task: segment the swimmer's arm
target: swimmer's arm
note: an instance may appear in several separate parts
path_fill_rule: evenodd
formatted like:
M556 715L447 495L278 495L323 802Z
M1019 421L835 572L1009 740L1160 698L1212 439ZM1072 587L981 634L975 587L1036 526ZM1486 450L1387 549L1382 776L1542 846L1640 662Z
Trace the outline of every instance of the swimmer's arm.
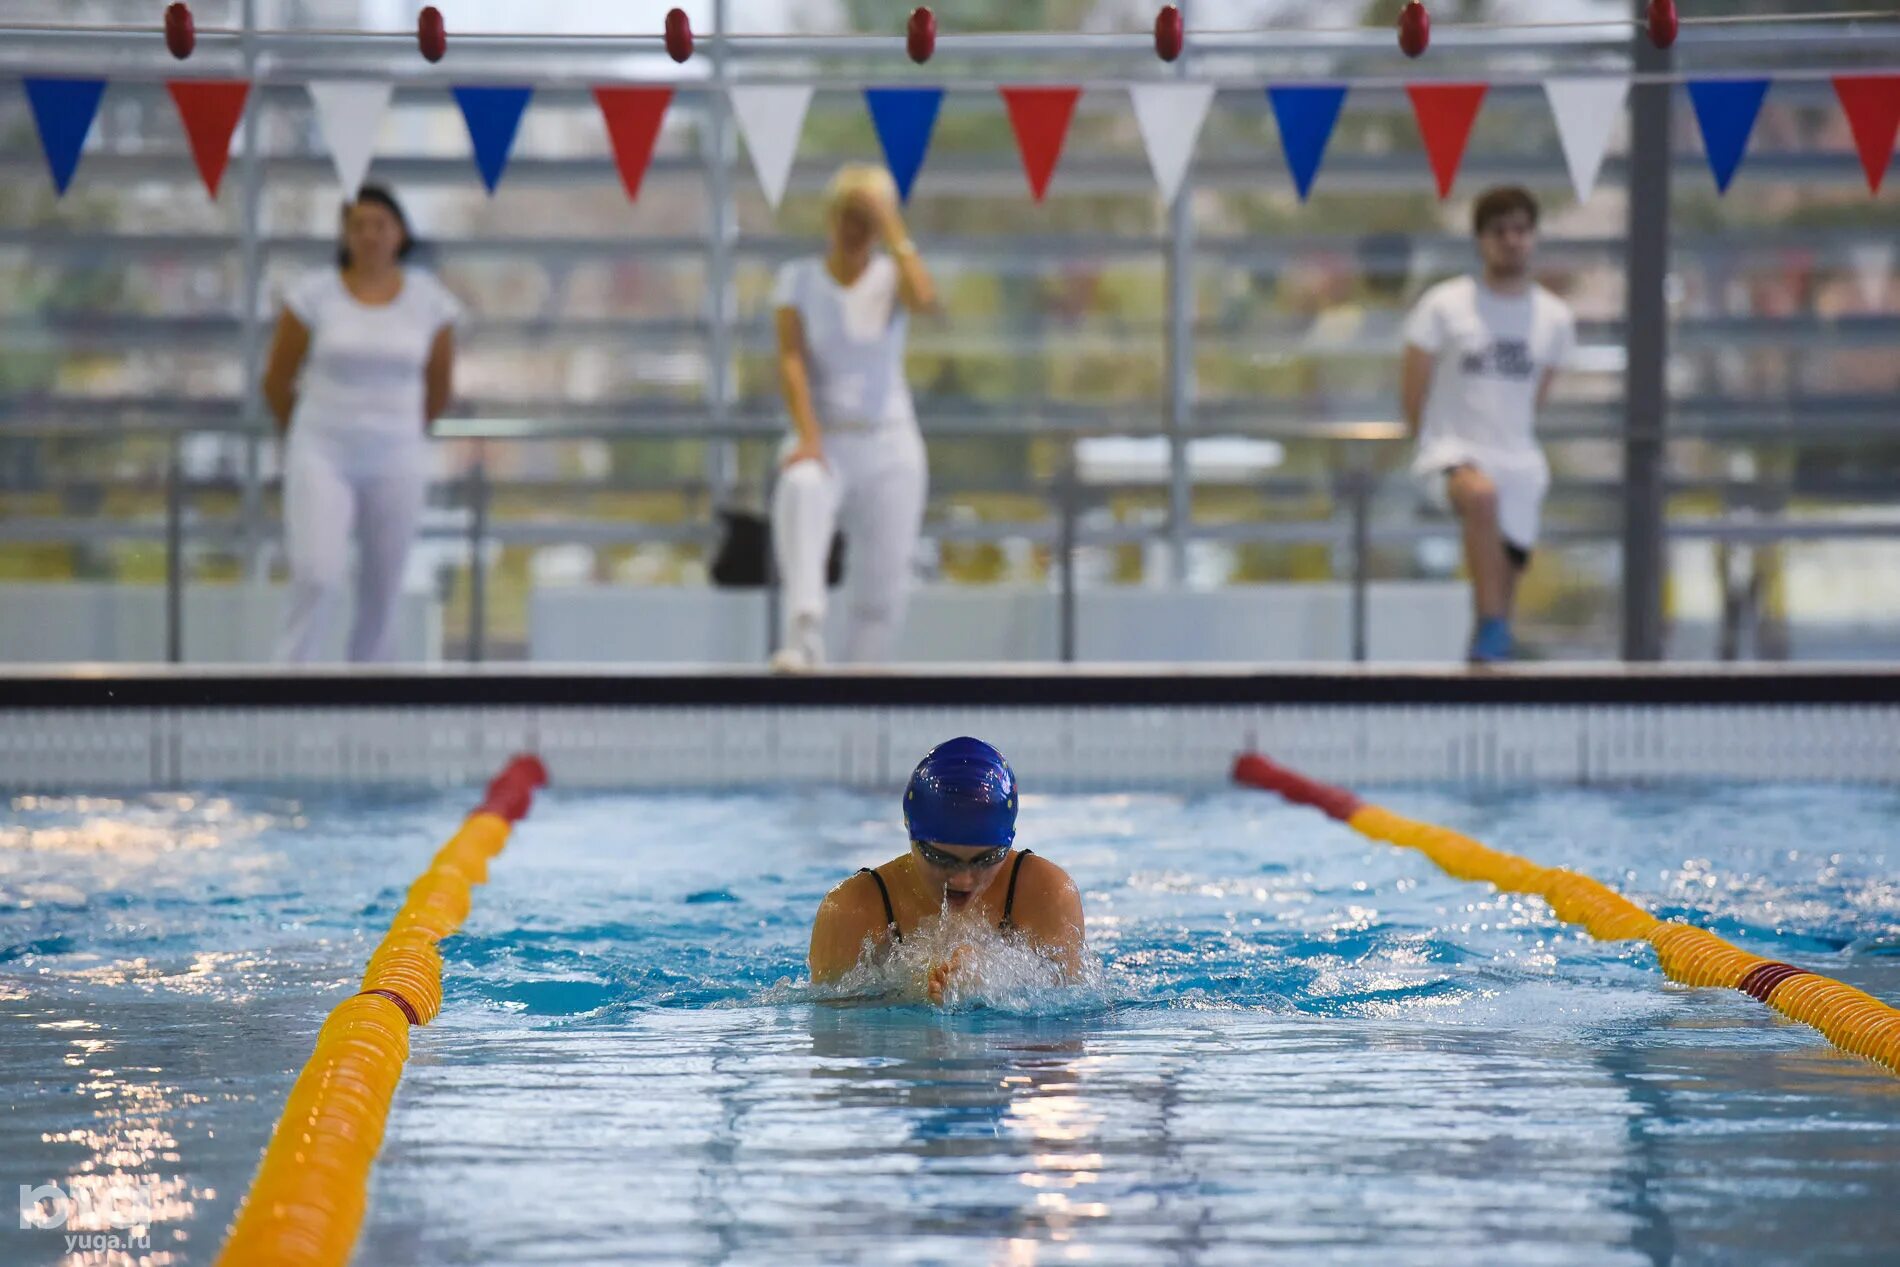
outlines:
M777 309L775 316L778 347L778 373L781 390L797 436L797 447L786 464L810 458L822 459L822 445L819 427L812 401L802 319L797 308L785 305Z
M1014 919L1015 926L1045 954L1060 964L1069 980L1078 979L1082 972L1085 937L1085 921L1080 894L1072 878L1059 866L1039 857L1032 859L1033 867L1024 875L1017 896Z
M445 326L435 335L425 373L426 393L424 423L427 431L446 410L452 397L455 348L453 327Z
M1416 439L1420 433L1424 407L1430 391L1435 370L1435 359L1431 353L1420 347L1408 343L1404 350L1401 371L1401 404L1402 416L1409 436Z
M869 882L855 876L836 886L822 902L814 922L808 956L808 964L812 980L817 985L841 979L859 960L865 940L874 933L882 921L881 903L873 910L862 890L872 888Z
M280 432L287 431L295 403L295 384L308 350L310 339L308 328L286 308L280 314L269 353L262 388L264 400L276 420Z

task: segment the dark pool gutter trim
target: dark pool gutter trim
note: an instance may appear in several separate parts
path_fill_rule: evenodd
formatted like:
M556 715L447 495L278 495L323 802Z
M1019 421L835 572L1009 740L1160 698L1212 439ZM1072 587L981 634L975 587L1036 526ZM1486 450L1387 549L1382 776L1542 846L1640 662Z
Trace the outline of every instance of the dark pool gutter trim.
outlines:
M710 668L667 669L520 665L386 670L197 668L96 665L13 668L0 674L0 709L153 709L531 707L876 707L1468 706L1871 706L1900 704L1900 668L1859 665L1667 667L1609 665L1514 667L1504 670L1209 666L993 666L842 672L792 677Z

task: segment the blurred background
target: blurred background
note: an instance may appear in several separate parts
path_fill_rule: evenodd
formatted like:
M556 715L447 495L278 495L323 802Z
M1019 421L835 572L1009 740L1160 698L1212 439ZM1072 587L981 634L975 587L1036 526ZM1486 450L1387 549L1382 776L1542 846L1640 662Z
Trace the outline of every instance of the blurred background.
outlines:
M945 315L913 327L909 368L930 448L932 489L907 658L1455 660L1469 619L1453 526L1422 514L1396 438L1398 324L1425 286L1470 267L1469 199L1489 184L1524 183L1546 206L1538 276L1576 309L1582 350L1541 422L1556 479L1519 623L1534 656L1606 660L1625 651L1627 120L1592 200L1578 206L1538 77L1633 65L1630 29L1448 32L1457 20L1629 17L1630 0L1434 4L1440 35L1424 62L1405 63L1391 33L1397 2L1188 0L1189 56L1172 68L1154 57L1148 0L967 0L938 8L942 30L1023 30L1022 41L943 46L923 69L899 51L907 4L870 0L703 0L685 5L698 32L797 32L809 39L702 48L683 68L656 49L559 40L560 32L657 33L669 4L446 0L449 59L431 68L416 55L408 0L200 0L199 27L387 29L403 37L205 40L181 72L157 38L158 0L7 0L8 20L140 24L138 35L10 34L0 55L0 228L0 660L267 659L279 621L279 451L256 387L283 286L333 253L340 191L302 84L310 78L385 77L399 85L370 174L403 197L433 267L471 309L423 541L412 558L403 648L410 659L763 660L771 597L709 589L722 509L762 510L781 419L767 293L777 264L818 247L824 183L842 160L881 157L858 87L867 81L951 86L908 216L944 293ZM1667 444L1661 653L1672 659L1893 658L1900 645L1900 287L1894 281L1897 180L1872 198L1833 88L1820 76L1774 84L1734 187L1718 198L1687 101L1675 93L1667 204ZM1353 88L1310 202L1298 200L1261 90L1222 87L1178 205L1160 203L1122 83L1182 76L1232 82L1377 77ZM1862 4L1891 14L1853 29L1798 20L1836 5L1693 0L1683 14L1789 13L1787 22L1694 29L1675 50L1675 69L1710 74L1900 66L1900 0ZM766 205L716 85L758 81L818 83L784 206ZM1046 203L1032 203L1003 106L984 84L1013 77L1089 82ZM162 79L176 73L259 77L217 201L201 185ZM56 201L18 79L66 72L111 80L72 189ZM1438 201L1400 77L1495 79L1452 198ZM624 196L589 83L670 80L679 89L637 204ZM447 84L464 78L536 85L500 190L485 194ZM458 44L457 33L528 29L550 38ZM1259 35L1194 41L1195 28L1252 28Z

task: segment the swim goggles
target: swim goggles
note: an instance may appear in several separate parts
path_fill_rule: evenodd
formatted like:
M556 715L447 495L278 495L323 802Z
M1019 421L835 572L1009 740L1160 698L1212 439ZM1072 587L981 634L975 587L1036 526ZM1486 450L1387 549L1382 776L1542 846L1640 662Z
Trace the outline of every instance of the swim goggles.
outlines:
M985 870L1001 863L1010 852L1011 845L996 846L970 858L951 853L919 839L913 842L927 863L942 870Z

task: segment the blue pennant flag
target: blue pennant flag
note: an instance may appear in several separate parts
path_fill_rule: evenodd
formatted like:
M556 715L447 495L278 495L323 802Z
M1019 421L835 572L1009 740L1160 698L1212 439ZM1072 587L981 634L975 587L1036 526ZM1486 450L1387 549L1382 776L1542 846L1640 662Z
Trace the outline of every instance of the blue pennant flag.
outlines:
M907 202L928 148L944 94L942 88L866 88L864 94L880 143L901 198Z
M95 117L106 85L104 80L58 78L24 78L23 83L57 193L64 196L78 165L81 149Z
M474 149L476 162L489 194L495 191L507 165L520 120L534 90L530 87L490 87L458 86L451 89L464 116Z
M1307 199L1338 119L1348 90L1344 85L1317 85L1294 87L1268 87L1267 94L1278 124L1284 152L1302 202Z
M1687 87L1697 116L1707 155L1719 192L1725 194L1745 154L1748 142L1770 83L1769 79L1689 81Z

